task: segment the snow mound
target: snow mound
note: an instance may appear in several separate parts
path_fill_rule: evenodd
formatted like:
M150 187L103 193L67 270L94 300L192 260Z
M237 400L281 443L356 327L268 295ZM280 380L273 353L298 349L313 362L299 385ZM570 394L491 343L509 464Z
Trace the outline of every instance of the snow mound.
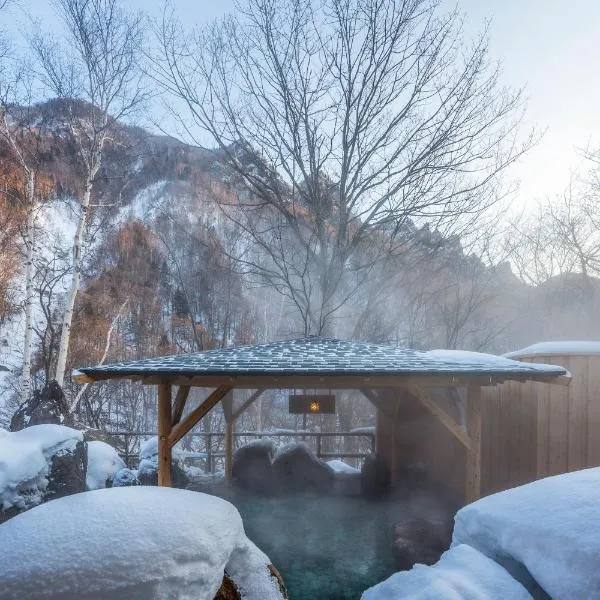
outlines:
M522 585L511 577L509 573L499 565L478 551L466 545L458 545L445 553L434 566L416 565L409 571L398 572L386 580L367 590L362 595L361 600L518 600L532 600L532 597Z
M589 355L600 355L600 341L548 341L534 344L522 349L505 354L504 356L508 358L515 358L539 356L563 355L578 355L582 356Z
M501 564L526 586L535 591L535 581L550 597L558 599L600 598L600 521L598 517L598 500L600 492L600 467L547 478L484 498L461 509L456 515L453 544L469 544Z
M353 474L360 473L360 470L356 468L349 465L343 461L338 459L337 459L327 461L327 464L337 473L351 473Z
M86 486L88 490L105 488L108 480L111 484L114 479L117 472L126 467L124 462L113 447L106 443L101 441L91 441L87 443L88 456L87 465Z
M83 435L80 431L60 425L52 424L40 424L15 432L9 432L0 428L0 510L6 510L12 507L25 510L42 502L44 492L48 486L48 475L50 471L52 457L74 451L77 443L83 441Z
M139 455L140 461L145 460L149 460L154 461L157 465L158 457L158 436L150 438L141 444ZM185 458L185 452L176 446L174 446L172 450L172 457L174 461L183 462Z
M113 600L212 600L220 587L225 569L242 590L244 600L282 600L283 596L268 574L269 559L246 538L239 513L231 504L219 498L196 492L168 488L124 487L97 490L69 496L43 504L0 525L0 548L11 548L0 563L3 600L37 600L43 598L88 600L106 598Z

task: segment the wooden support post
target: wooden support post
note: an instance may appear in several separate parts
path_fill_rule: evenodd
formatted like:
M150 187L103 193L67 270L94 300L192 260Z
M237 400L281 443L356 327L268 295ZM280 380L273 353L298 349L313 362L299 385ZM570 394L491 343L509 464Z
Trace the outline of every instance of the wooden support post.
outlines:
M467 451L466 478L466 483L465 498L467 503L473 502L481 497L481 434L482 430L481 413L481 386L474 384L468 386L467 391L467 429L470 440L470 447Z
M397 478L397 471L398 467L397 462L397 420L398 404L396 403L393 414L392 423L391 445L392 445L391 452L390 471L392 489L395 486Z
M169 436L171 432L172 423L171 390L171 384L158 384L158 486L171 487L171 459L172 451L169 442Z
M226 479L229 483L232 479L232 468L233 446L233 434L234 422L226 422L225 439L225 471Z
M232 468L233 446L233 428L234 424L233 411L233 396L231 392L221 399L226 424L225 429L225 471L226 479L229 483L232 479Z

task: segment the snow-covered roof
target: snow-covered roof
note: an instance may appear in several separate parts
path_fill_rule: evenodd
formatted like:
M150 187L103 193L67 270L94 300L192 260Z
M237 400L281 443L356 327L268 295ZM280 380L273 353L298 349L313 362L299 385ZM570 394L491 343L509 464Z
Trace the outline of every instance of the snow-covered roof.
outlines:
M537 356L568 356L577 355L581 356L590 355L600 355L600 341L548 341L534 344L519 350L504 354L504 356L508 358L532 357Z
M73 374L76 381L85 381L124 377L136 378L149 376L166 377L231 376L266 375L270 376L297 375L329 376L418 375L446 376L475 375L485 375L509 378L513 376L518 378L539 377L547 379L567 375L567 371L561 366L524 363L493 355L458 351L422 351L384 344L366 343L319 337L308 337L299 339L275 342L252 346L248 345L189 354L171 355L115 364L81 368Z

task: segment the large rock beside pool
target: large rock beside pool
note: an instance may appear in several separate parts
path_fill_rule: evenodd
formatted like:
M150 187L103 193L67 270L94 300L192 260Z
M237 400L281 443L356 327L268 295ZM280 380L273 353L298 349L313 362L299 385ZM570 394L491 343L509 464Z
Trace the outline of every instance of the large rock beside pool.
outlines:
M305 444L299 443L291 443L280 447L277 451L273 460L272 467L280 489L284 491L297 491L308 490L324 492L332 491L334 482L334 470L327 464L315 456Z
M394 531L393 553L397 570L401 571L410 569L416 564L432 565L437 562L445 550L449 547L451 539L451 527L447 527L443 522L423 517L415 517L403 523L397 524Z
M388 494L391 488L391 473L388 461L379 455L370 454L365 459L361 472L361 492L364 497L370 499L379 499Z
M63 392L61 388L57 382L53 380L47 383L44 388L35 392L32 397L25 401L13 415L10 424L10 430L14 432L34 425L45 424L64 424L65 418L69 412L69 407Z
M0 521L45 501L84 491L86 483L87 449L81 432L64 426L53 424L39 424L13 433L0 429Z
M276 483L274 473L272 466L272 460L274 453L274 448L272 440L268 439L260 439L249 443L237 450L233 456L232 469L232 476L237 485L243 488L259 494L272 494L276 489Z

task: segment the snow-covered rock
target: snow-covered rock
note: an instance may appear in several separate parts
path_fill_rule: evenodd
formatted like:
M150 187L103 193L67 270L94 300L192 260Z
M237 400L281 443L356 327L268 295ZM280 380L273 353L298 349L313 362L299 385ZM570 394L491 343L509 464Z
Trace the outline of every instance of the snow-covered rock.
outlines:
M272 460L274 453L274 445L272 440L267 438L252 441L236 450L233 457L232 466L232 476L237 485L245 489L251 490L256 493L263 494L270 494L275 492L276 488L276 483L272 467Z
M155 436L145 441L140 447L139 462L137 473L138 482L142 485L158 485L158 437ZM175 487L183 488L188 484L188 479L185 470L184 456L178 447L174 447L172 453L172 465L171 469L172 485Z
M226 570L244 600L281 600L285 598L278 581L269 570L270 560L245 537L241 516L233 505L219 498L196 492L166 488L128 487L96 490L64 498L39 506L0 525L0 548L10 548L0 563L3 600L36 600L44 598L88 600L106 598L113 600L212 600L219 589Z
M63 424L66 416L69 411L68 405L63 392L61 388L56 381L49 381L44 388L35 392L32 397L22 404L12 417L10 425L11 431L17 431L30 426L41 424Z
M117 472L126 467L124 462L113 447L106 443L101 441L92 441L87 443L88 451L87 471L86 480L86 486L88 490L98 489L111 486Z
M484 498L461 509L456 515L453 541L455 545L467 543L502 565L527 587L534 591L536 582L552 599L600 598L600 520L598 516L598 503L600 496L600 467L547 478Z
M85 480L85 450L82 432L60 425L48 424L30 426L15 433L0 429L0 512L13 508L23 510L33 507L46 499L84 490Z
M279 447L273 459L272 466L280 489L292 491L309 489L324 492L332 491L334 482L334 470L328 465L313 454L305 443L290 443Z
M139 485L137 474L137 470L133 470L126 468L121 468L115 475L112 483L112 487L125 487Z
M361 493L365 498L374 499L380 498L386 495L391 490L391 471L389 463L385 457L374 454L368 454L365 459L361 471Z
M459 545L446 552L434 566L417 565L410 570L396 573L386 580L367 590L362 595L361 600L533 600L529 592L502 567L478 551L466 545Z

